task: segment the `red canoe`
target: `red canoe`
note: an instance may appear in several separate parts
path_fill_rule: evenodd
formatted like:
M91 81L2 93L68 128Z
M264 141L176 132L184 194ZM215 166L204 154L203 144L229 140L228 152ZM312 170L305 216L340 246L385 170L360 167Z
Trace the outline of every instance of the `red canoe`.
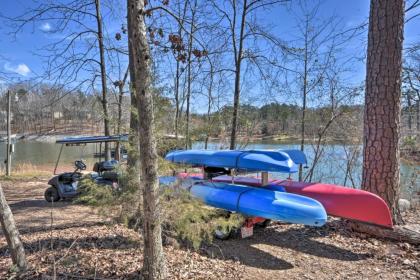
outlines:
M330 215L364 222L391 228L393 227L390 211L387 205L382 198L372 193L366 191L339 186L331 184L315 183L308 183L289 181L288 180L276 182L278 184L285 187L287 192L298 194L310 197L319 201Z
M382 198L372 193L366 191L330 184L297 182L289 180L272 180L270 184L263 187L275 190L279 186L284 187L287 192L293 193L309 197L319 201L324 207L328 214L334 216L368 223L391 228L393 226L389 208ZM254 186L261 186L261 180L257 178L243 177L234 177L233 183ZM232 182L232 177L224 175L212 179L213 181L222 182ZM188 174L183 173L179 177L201 177L201 174Z

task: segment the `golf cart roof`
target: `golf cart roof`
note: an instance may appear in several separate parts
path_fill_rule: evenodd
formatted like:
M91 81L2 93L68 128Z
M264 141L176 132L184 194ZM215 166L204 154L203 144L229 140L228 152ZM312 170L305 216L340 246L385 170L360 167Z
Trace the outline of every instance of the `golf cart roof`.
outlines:
M114 142L124 142L128 141L128 134L121 134L123 135L102 136L98 136L78 137L69 137L58 140L55 142L58 144L75 145L80 144L93 143Z

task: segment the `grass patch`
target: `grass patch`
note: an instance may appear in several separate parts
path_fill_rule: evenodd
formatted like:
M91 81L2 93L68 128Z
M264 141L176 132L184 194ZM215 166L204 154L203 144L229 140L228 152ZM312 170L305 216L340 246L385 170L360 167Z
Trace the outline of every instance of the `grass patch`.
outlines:
M30 163L20 163L13 166L11 171L11 176L2 175L0 176L1 180L10 181L16 180L17 179L21 180L22 179L29 179L35 177L50 176L52 171L48 171L40 169L37 166ZM0 174L5 174L6 172L5 168L0 168Z

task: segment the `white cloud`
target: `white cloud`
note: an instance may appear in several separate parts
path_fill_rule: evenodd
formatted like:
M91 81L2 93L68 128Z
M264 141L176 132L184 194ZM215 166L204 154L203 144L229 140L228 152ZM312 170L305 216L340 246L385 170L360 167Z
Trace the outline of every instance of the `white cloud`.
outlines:
M51 31L52 29L52 25L51 27L50 23L46 22L47 23L43 23L40 28L42 31L47 32Z
M25 64L19 64L16 66L10 65L9 63L5 63L4 65L4 69L7 71L16 73L23 76L27 76L31 71L27 65Z

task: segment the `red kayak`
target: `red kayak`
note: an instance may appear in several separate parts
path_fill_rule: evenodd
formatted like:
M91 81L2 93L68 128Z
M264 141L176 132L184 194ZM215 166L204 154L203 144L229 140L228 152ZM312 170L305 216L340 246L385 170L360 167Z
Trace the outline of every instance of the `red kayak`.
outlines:
M274 190L278 190L283 187L288 192L310 197L318 201L322 204L329 215L368 223L390 228L394 227L392 221L389 208L382 198L372 193L365 191L331 184L317 183L311 183L297 182L289 180L273 180L267 185L261 187ZM243 177L235 177L223 175L212 179L217 182L226 182L254 186L261 186L261 180L257 178ZM178 175L182 178L190 177L195 178L202 178L202 174L190 174L182 173Z

